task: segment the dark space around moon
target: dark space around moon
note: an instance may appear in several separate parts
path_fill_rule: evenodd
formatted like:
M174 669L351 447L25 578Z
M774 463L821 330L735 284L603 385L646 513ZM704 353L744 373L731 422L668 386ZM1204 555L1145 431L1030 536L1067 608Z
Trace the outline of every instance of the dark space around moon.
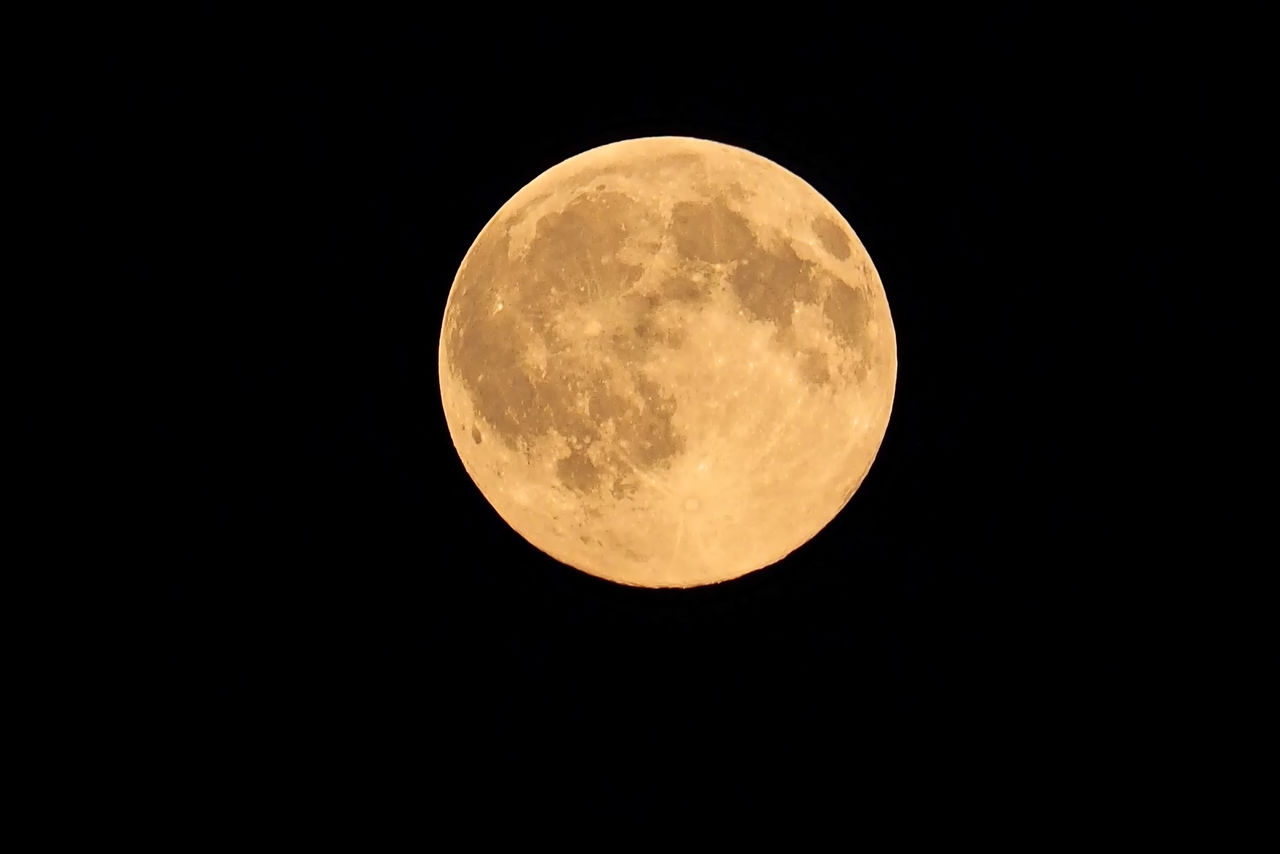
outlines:
M450 28L432 15L243 21L208 8L166 39L145 39L121 21L116 41L85 38L62 107L74 129L54 135L86 201L71 232L120 314L121 395L109 412L130 425L116 506L129 508L129 571L147 579L130 629L143 639L106 690L112 707L132 710L139 758L158 780L202 776L253 789L272 773L317 788L351 778L336 769L396 757L401 774L449 781L447 802L537 798L555 768L564 805L619 814L676 804L768 802L820 784L803 769L830 765L847 787L889 798L983 767L1019 780L1050 767L1093 777L1113 745L1141 743L1140 586L1134 574L1165 530L1133 509L1167 493L1167 441L1137 418L1168 391L1155 380L1162 358L1133 323L1178 259L1153 247L1169 233L1173 174L1193 182L1197 164L1163 141L1201 107L1202 90L1166 83L1181 66L1146 16L1116 10L1106 28L1041 20L1035 12L947 13L927 25L881 10L855 29L743 20L741 28L636 24L606 38L523 17L498 27L474 12ZM873 468L838 518L782 562L726 584L686 591L627 589L559 565L507 527L468 478L449 439L435 374L441 319L457 266L489 218L519 188L564 158L611 141L667 133L716 140L761 154L809 181L851 224L882 276L898 343L894 410Z

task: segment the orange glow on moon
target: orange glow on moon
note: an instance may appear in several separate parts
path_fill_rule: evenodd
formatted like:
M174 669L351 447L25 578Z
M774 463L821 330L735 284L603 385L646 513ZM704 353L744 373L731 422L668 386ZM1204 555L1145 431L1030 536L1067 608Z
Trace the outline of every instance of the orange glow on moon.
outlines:
M627 585L685 588L723 581L775 563L812 538L844 508L870 468L887 428L896 382L896 343L885 291L871 260L849 224L812 186L774 162L736 147L685 137L655 137L604 145L553 166L514 195L482 229L459 268L446 307L439 348L439 389L452 441L469 475L501 517L534 546L567 565Z

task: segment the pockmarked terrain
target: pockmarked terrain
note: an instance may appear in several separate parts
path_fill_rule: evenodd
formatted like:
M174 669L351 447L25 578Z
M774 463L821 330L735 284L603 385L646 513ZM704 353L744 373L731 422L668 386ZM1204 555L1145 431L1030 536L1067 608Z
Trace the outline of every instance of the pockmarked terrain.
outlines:
M626 585L687 587L727 580L776 562L812 538L840 512L863 480L886 432L896 381L896 344L886 294L872 262L849 224L813 187L777 164L740 148L687 137L659 137L618 142L571 158L541 174L500 209L477 237L457 273L446 308L439 349L439 378L444 411L455 447L468 473L502 518L533 545L570 566Z

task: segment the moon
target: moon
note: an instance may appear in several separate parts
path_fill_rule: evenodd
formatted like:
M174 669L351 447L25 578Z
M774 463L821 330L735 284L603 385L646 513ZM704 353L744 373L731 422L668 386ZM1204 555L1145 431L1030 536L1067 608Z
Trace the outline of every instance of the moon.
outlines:
M885 291L869 256L847 221L817 190L782 166L742 148L688 137L649 137L608 144L569 158L539 175L501 207L477 236L457 271L444 312L439 349L439 384L448 430L466 471L498 514L529 543L563 564L617 583L646 587L692 587L725 581L774 564L810 540L842 510L866 476L887 430L896 382L896 340Z

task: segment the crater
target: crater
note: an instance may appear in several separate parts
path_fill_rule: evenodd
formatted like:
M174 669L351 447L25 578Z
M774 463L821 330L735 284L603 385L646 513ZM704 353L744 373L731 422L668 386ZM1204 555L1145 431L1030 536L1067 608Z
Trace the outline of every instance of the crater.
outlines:
M610 494L616 499L620 500L634 496L638 489L638 484L634 478L623 475L615 477L610 486Z
M831 255L840 260L846 260L851 255L851 246L847 235L833 220L824 216L818 216L812 221L811 226L815 235L824 249Z

